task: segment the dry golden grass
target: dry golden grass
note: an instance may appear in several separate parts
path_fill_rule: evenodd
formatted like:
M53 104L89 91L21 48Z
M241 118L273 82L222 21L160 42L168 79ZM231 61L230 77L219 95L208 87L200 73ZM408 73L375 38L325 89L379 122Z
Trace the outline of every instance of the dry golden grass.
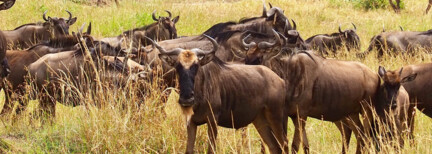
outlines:
M98 95L85 95L87 107L81 106L74 108L58 104L56 117L53 124L42 125L39 119L31 116L38 103L32 100L25 112L17 118L16 122L12 123L10 119L4 117L0 127L0 138L7 142L10 147L8 151L12 153L22 152L41 153L82 153L86 152L99 153L183 153L186 147L186 130L184 121L176 102L178 95L171 89L161 87L159 81L152 83L142 83L145 91L144 95L130 94L126 91L136 91L135 83L129 83L127 88L123 89L110 88L97 91ZM114 36L125 30L151 23L151 12L156 9L158 14L166 15L162 10L170 10L175 15L181 15L180 20L176 27L180 36L198 35L216 23L230 21L237 21L244 17L261 16L262 6L262 1L243 0L237 1L229 1L217 0L212 1L196 0L121 0L119 8L112 2L101 7L73 2L66 0L17 0L16 5L9 10L0 12L0 29L7 30L29 22L41 21L43 12L48 9L48 16L67 16L65 9L70 10L78 18L78 22L71 27L71 31L75 31L85 22L93 22L92 34L100 38ZM403 26L405 30L420 31L428 30L432 23L431 15L422 15L427 3L426 0L416 1L406 1L405 8L401 14L394 14L390 8L368 11L355 7L354 2L342 0L270 0L272 4L285 10L285 15L296 20L301 35L306 38L315 34L336 32L339 24L344 28L351 28L351 21L357 25L359 35L362 41L362 49L366 49L372 36L380 33L384 24L387 31L399 30L399 25ZM336 153L341 151L341 137L336 127L331 123L309 118L306 128L312 153ZM255 129L250 125L247 129L246 140L242 140L241 133L231 129L220 128L217 143L219 153L260 153L260 139ZM395 69L405 65L431 62L431 55L419 54L413 57L393 57L385 56L381 62L377 60L374 53L368 56L363 60L356 58L354 53L343 52L337 55L338 59L360 61L376 71L381 64L389 69ZM415 140L417 144L411 146L407 143L401 153L432 153L432 120L419 112L416 117L415 128ZM195 149L197 153L205 153L207 146L207 140L206 125L198 128ZM290 140L293 135L293 125L291 121L288 128L288 136ZM355 139L352 140L349 152L355 152ZM382 153L399 153L390 149ZM102 103L101 107L94 107L94 103ZM163 94L169 94L168 100L164 99ZM375 148L369 148L370 152L374 152Z

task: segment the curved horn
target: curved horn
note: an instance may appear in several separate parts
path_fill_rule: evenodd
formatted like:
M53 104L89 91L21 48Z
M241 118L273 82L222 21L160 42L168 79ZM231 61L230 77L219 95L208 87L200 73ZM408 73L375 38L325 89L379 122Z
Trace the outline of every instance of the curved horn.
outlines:
M354 28L354 30L357 30L356 26L353 22L352 24Z
M404 28L403 27L399 25L399 26L402 32L403 30L404 32Z
M278 31L277 33L273 28L272 31L277 40L279 41L281 45L285 43L284 42L279 35Z
M46 19L46 14L48 10L46 10L43 14L43 19L46 21L48 21L47 17Z
M403 67L400 69L399 76L401 76L402 75Z
M164 10L168 13L169 17L170 19L172 16L171 12L167 10Z
M277 32L283 39L283 41L282 46L286 44L288 42L288 38L286 37L282 34L278 32Z
M90 22L87 29L86 33L89 35L91 34L91 22Z
M210 40L213 46L213 49L209 52L205 52L205 54L210 53L214 53L218 50L219 46L219 45L216 40L215 40L209 36L205 34L203 34L206 38Z
M264 2L263 5L263 10L262 17L267 17L267 12L266 7Z
M270 8L273 8L272 4L269 2L268 5L269 3Z
M297 26L295 21L292 19L291 20L293 24L293 29L296 30Z
M72 13L70 11L66 10L66 11L69 15L68 21L72 19Z
M287 18L285 21L284 32L288 31L289 29L288 24L289 26L289 22Z
M258 44L258 48L262 49L266 49L272 47L276 45L276 42L272 43L264 41L259 43Z
M150 38L146 36L143 36L150 41L151 43L152 41L153 46L154 46L158 49L161 54L167 54L168 53L164 48L159 45L153 40Z
M249 37L250 37L251 34L248 34L247 36L242 39L242 43L245 48L250 48L255 46L256 44L256 43L252 41L252 42L248 44L244 41Z
M339 29L338 29L340 33L343 33L341 29L341 25L339 25Z
M158 21L159 20L155 17L155 13L156 11L155 9L152 13L152 18L154 21Z
M84 24L80 27L79 32L80 33L82 34L83 33L83 29L84 29L86 23L82 23Z

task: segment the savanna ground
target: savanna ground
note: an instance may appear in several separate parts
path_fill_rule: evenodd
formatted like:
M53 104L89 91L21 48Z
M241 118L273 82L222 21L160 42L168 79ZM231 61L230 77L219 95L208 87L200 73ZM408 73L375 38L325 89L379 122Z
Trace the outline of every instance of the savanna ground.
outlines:
M0 138L7 142L8 148L2 146L5 151L13 153L21 152L40 153L103 153L107 152L112 153L140 152L147 153L183 153L186 147L186 130L185 123L176 102L178 96L174 91L167 100L163 99L162 93L170 93L171 89L166 90L156 83L146 83L144 87L151 92L141 96L137 95L129 96L123 91L108 89L98 92L104 96L84 95L87 104L103 103L102 107L95 107L89 104L87 109L82 106L73 108L58 104L54 123L42 125L39 118L34 118L32 113L38 104L33 100L23 114L17 117L14 123L9 117L3 117L0 126ZM70 10L78 19L77 23L71 26L71 31L75 31L85 22L92 22L93 26L92 34L99 38L118 35L125 30L152 23L151 12L157 9L157 15L167 16L163 10L170 10L175 15L180 15L180 20L176 26L179 36L198 35L216 23L230 21L237 21L244 17L261 16L263 2L259 0L250 0L230 1L216 0L212 1L194 0L121 0L118 7L113 1L101 6L96 6L94 1L80 0L17 0L16 5L9 10L0 12L0 29L9 30L23 24L42 20L42 13L48 9L48 16L62 16L67 17L66 9ZM382 31L383 25L387 31L399 30L399 25L403 26L405 30L420 31L431 29L432 25L432 12L428 15L423 15L428 0L405 0L405 7L400 14L396 14L389 8L373 10L366 10L358 6L357 1L339 0L271 0L272 4L283 9L287 17L296 20L301 37L306 38L315 34L336 32L338 25L342 24L342 29L352 28L351 21L357 25L357 32L361 39L362 50L366 49L372 36ZM338 153L341 149L341 137L336 127L331 123L309 118L306 128L312 153ZM259 136L252 126L248 126L246 140L242 140L241 134L232 129L219 128L219 133L217 143L219 153L260 153ZM408 64L416 64L430 62L432 56L420 53L413 57L397 58L387 56L380 62L375 57L375 53L369 55L364 60L356 58L354 53L343 52L337 55L337 59L360 61L376 71L380 65L392 70ZM401 153L432 153L432 119L418 112L415 123L415 145L406 144ZM195 148L197 153L205 153L207 146L207 126L201 126L198 130ZM293 126L291 122L287 132L290 140L293 135ZM352 139L349 153L355 152L355 139ZM2 106L4 97L2 92L0 104ZM382 153L397 153L390 150ZM134 90L134 85L130 85L130 89ZM139 109L137 103L142 103Z

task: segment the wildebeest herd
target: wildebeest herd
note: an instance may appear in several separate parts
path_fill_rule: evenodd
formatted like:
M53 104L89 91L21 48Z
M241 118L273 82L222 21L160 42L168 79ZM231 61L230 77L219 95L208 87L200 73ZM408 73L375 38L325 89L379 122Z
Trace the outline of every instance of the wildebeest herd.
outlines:
M405 66L393 71L388 71L383 67L379 67L377 73L360 62L324 58L345 48L349 51L360 51L360 37L356 34L357 26L353 23L353 29L342 30L340 26L337 33L329 34L320 34L304 40L297 29L297 23L285 16L283 10L270 4L269 10L264 4L262 16L241 19L239 22L225 22L214 25L201 35L178 37L175 25L179 20L179 16L173 17L171 11L166 11L168 16L156 17L156 12L152 13L153 23L146 26L126 31L117 36L97 40L91 36L91 22L84 33L84 24L78 32L69 33L69 26L74 24L77 20L70 11L67 18L51 17L46 10L42 15L43 22L31 23L19 26L13 30L4 30L0 35L0 50L2 86L6 93L6 101L1 114L6 115L12 113L14 97L23 95L29 78L39 93L38 99L42 110L49 115L55 116L55 105L57 101L73 106L82 105L84 100L71 98L69 102L64 102L64 97L71 97L73 91L93 90L98 87L82 87L82 82L91 82L100 77L101 71L90 71L103 69L114 80L120 76L139 74L138 79L148 79L154 67L162 67L164 84L175 87L178 80L180 96L178 102L187 120L187 146L186 153L193 153L197 125L208 124L209 143L208 153L214 152L218 126L238 129L253 123L262 139L272 153L289 153L287 134L289 117L294 121L295 129L291 152L297 153L302 142L305 153L309 153L309 146L305 129L306 121L308 117L334 122L342 134L343 142L342 152L345 153L353 131L357 140L357 152L361 153L365 145L365 136L375 136L378 119L390 127L388 139L399 139L399 143L403 144L403 136L413 139L415 107L432 118L432 82L427 81L432 75L432 64L422 64ZM361 57L376 49L379 58L385 53L410 53L419 49L432 50L431 38L432 31L421 32L399 31L397 32L383 32L373 37L367 52L356 54ZM69 89L64 87L65 80L71 81L76 89ZM13 5L14 1L1 4L0 9L7 9ZM22 106L26 104L17 99ZM14 111L19 113L21 109Z

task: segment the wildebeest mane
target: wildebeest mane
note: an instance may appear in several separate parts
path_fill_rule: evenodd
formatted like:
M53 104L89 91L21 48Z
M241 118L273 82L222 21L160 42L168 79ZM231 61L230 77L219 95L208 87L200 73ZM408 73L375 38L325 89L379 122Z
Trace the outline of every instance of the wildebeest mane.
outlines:
M24 24L15 28L14 30L17 30L21 28L26 26L30 26L41 25L41 23L27 23L29 24Z
M252 17L250 18L241 18L238 23L242 24L247 22L261 18L263 17Z
M421 33L420 35L432 35L432 29L429 30Z
M213 38L215 38L217 34L218 34L225 29L226 29L226 27L231 25L235 25L236 23L232 21L228 21L230 22L219 23L215 25L214 25L203 33L204 34L205 34Z
M76 45L78 42L76 37L71 35L67 35L69 36L64 36L53 38L48 41L43 42L33 46L26 50L29 51L35 48L35 47L42 46L46 46L56 48L66 47L70 47Z
M320 36L331 36L328 34L318 34L314 35L308 38L308 40L307 38L305 42L308 43L312 41L315 37Z
M147 30L151 27L158 24L156 21L155 23L153 23L148 25L142 26L144 27L135 28L131 30L129 30L122 32L122 35L128 35L134 33L136 31L142 31Z

